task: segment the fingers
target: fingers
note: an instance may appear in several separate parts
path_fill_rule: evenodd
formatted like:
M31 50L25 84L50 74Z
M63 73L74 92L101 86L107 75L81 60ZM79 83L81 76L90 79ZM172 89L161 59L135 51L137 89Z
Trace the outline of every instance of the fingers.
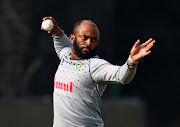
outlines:
M52 17L45 17L42 19L43 21L49 19L53 22L53 25L55 23L55 19Z
M154 45L156 41L154 40L146 46L146 51L145 56L149 55L151 52L151 50L150 50Z
M42 25L41 26L41 30L43 30Z
M48 33L52 33L52 30L51 30L49 31L48 32Z
M139 47L137 46L140 44L140 40L138 39L133 46L133 48Z
M42 19L43 21L48 19L52 21L54 25L53 29L49 31L48 32L48 33L52 33L54 30L55 27L56 29L57 25L57 24L54 18L52 17L45 17ZM42 26L41 25L41 30L43 30Z
M146 46L147 45L154 40L151 38L150 39L146 41L146 42L142 44L142 46Z
M154 40L146 46L146 51L150 50L154 45L154 43L157 41Z
M44 21L45 20L50 19L50 17L44 17L42 20ZM41 26L41 30L43 30L42 25Z
M51 19L51 17L45 17L41 20L45 21L43 20Z
M151 52L150 50L146 52L145 56L149 55Z
M54 23L55 23L55 19L52 17L45 17L42 19L43 21L49 19Z

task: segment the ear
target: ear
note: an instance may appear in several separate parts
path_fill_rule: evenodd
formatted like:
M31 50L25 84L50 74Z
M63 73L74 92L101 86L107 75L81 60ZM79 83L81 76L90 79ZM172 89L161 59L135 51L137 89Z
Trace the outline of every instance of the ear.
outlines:
M73 45L75 39L75 35L73 34L72 33L69 37L70 40Z

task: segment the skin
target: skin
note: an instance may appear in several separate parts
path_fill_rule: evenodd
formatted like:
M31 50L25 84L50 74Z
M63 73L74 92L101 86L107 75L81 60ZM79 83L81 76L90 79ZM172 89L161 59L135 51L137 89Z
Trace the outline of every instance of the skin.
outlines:
M83 53L85 54L89 53L89 51L86 47L88 46L89 47L93 50L96 48L99 42L100 35L99 32L98 27L92 21L88 20L83 20L83 22L76 28L76 32L70 35L70 37L69 37L72 44L74 43L75 39L80 47L84 47L82 50ZM130 52L130 56L133 61L139 61L143 58L151 53L151 49L154 45L156 41L151 38L144 43L140 45L140 40L138 39L133 46ZM48 33L52 33L55 36L60 36L64 33L62 31L56 22L54 18L50 17L45 17L41 20L45 20L49 19L53 22L54 26L52 30L48 31ZM72 49L71 55L71 59L74 60L81 59L74 53L74 49ZM131 66L135 66L135 65L128 61L128 64ZM42 26L41 29L43 30Z
M84 54L89 54L90 52L90 50L86 47L92 48L90 49L94 50L96 49L99 42L100 34L99 36L99 31L97 27L92 21L88 20L85 20L76 28L75 33L70 35L70 40L72 43L73 44L75 40L75 38L77 42L80 47L83 47L82 52ZM75 60L78 59L82 59L77 56L76 55L74 49L73 49L71 53L71 59Z

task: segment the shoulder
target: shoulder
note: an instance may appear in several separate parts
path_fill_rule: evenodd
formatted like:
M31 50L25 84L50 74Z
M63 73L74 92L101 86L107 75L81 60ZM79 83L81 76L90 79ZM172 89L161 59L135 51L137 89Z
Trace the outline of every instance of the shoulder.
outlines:
M103 59L97 58L90 58L90 67L91 71L95 70L99 69L98 70L103 68L108 65L111 65L109 62Z
M93 58L90 58L90 64L94 66L96 66L106 64L111 64L109 62L103 59L101 59L97 57Z

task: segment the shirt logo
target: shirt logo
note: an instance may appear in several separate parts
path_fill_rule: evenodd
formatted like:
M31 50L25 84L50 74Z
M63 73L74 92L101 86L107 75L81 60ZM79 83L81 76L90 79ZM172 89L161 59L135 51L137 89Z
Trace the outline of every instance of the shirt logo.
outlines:
M82 68L82 63L83 62L80 61L76 62L76 64L74 70L75 71L80 71L81 66Z
M71 81L69 84L65 84L60 82L55 82L54 85L54 87L61 90L66 91L72 92L73 83Z

